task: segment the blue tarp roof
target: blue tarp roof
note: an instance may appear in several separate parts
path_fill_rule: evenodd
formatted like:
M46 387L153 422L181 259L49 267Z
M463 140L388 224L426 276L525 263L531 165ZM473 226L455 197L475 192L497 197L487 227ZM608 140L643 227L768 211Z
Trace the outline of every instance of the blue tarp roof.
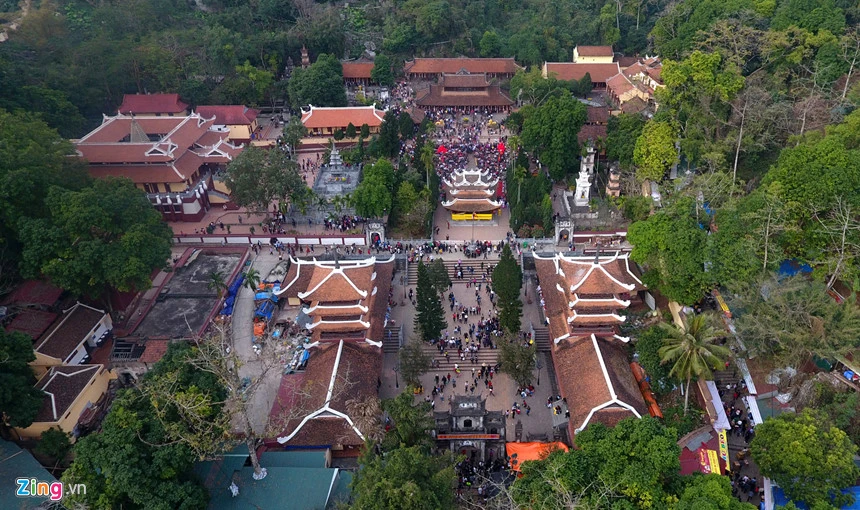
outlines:
M244 279L244 275L240 274L237 278L228 288L228 296L232 296L236 295L238 291L241 287L243 283Z
M779 276L794 276L799 273L806 274L810 273L814 270L808 264L800 262L798 259L792 259L788 260L785 260L779 265Z
M271 320L275 306L273 302L267 300L262 302L255 311L255 317L264 317Z
M860 486L857 486L841 491L846 494L850 493L854 495L855 501L852 505L844 506L839 510L860 510ZM789 501L785 495L782 488L778 487L774 487L773 491L775 506L778 508L786 505ZM795 502L795 504L799 509L808 510L809 507L804 502Z

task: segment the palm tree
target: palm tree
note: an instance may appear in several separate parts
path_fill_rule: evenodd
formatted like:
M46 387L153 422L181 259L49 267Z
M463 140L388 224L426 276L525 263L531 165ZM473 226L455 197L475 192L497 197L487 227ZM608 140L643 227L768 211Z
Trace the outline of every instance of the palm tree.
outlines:
M223 273L219 271L213 271L209 273L209 278L207 283L207 287L211 290L216 292L219 298L221 297L223 292L227 287L224 277Z
M426 185L429 190L430 184L430 172L435 171L434 162L434 149L432 144L428 142L429 143L425 143L421 150L420 155L420 159L425 168L426 174Z
M701 314L693 317L685 328L673 326L665 323L659 325L668 336L663 340L663 346L657 351L663 363L674 363L668 375L682 379L686 379L684 414L687 415L691 379L694 377L711 376L711 370L717 369L731 355L731 351L726 347L714 344L715 340L721 336L709 323L706 315Z
M244 286L253 291L256 291L261 281L261 277L258 271L253 268L249 268L243 275L245 280L244 282Z
M514 169L514 178L517 182L517 187L518 191L517 198L517 204L521 203L521 187L522 183L526 176L526 169L521 166L516 166Z
M376 441L382 438L384 430L381 423L382 410L379 398L372 396L365 396L352 399L346 401L347 410L359 431L367 438Z

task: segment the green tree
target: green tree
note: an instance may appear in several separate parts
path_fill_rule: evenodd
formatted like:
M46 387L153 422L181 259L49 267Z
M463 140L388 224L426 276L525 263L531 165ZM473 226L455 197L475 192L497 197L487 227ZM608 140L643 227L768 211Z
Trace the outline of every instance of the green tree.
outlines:
M682 328L664 323L659 324L666 334L663 345L658 352L663 363L673 363L669 375L686 381L684 410L685 416L688 408L690 385L693 378L708 377L726 361L731 355L729 348L713 343L721 336L713 327L708 324L709 316L704 314L700 314L689 318L686 327Z
M384 451L390 451L405 447L408 448L417 447L428 454L434 443L431 433L434 427L434 421L432 417L430 404L424 401L416 402L411 393L407 391L401 393L393 399L387 399L382 402L382 408L390 417L393 425L384 438L381 445Z
M370 129L368 124L365 123L361 125L360 130L360 137L363 139L367 139L370 135Z
M435 258L427 267L428 273L433 287L440 296L443 296L445 292L451 287L451 281L446 266L441 258Z
M410 386L420 386L419 377L428 371L432 359L422 348L421 344L416 341L407 341L405 346L399 352L400 369L404 382Z
M406 140L412 138L414 133L415 129L414 123L411 117L406 111L401 112L398 118L398 129L400 136L402 140Z
M357 129L356 128L352 122L350 122L347 127L345 131L345 136L350 139L355 138L357 133Z
M778 280L772 277L766 277L741 286L733 294L732 307L742 310L735 322L737 330L750 354L763 356L791 366L798 366L806 360L815 355L825 358L843 356L860 348L860 310L850 302L838 303L828 295L824 284L810 281L800 276Z
M211 271L207 283L207 288L217 293L219 299L227 288L227 284L224 278L223 272L219 271Z
M543 165L547 166L553 179L562 180L578 169L577 162L580 152L577 134L586 120L586 106L566 94L560 97L551 97L524 120L521 138L523 147L533 153Z
M393 64L390 58L384 54L378 54L375 58L373 67L371 71L371 80L375 83L384 86L394 86L394 81Z
M346 92L343 83L343 75L341 62L333 55L320 54L316 61L306 69L298 68L294 69L288 86L288 90L291 104L296 111L308 105L330 107L347 106Z
M444 311L441 300L438 293L434 287L428 268L424 265L423 261L419 261L418 266L418 279L416 288L417 292L417 321L422 337L423 341L429 341L440 338L441 331L446 328L446 322L444 316Z
M749 503L743 503L733 496L730 483L728 478L714 474L703 475L695 474L686 478L687 485L674 508L676 510L754 510L754 506Z
M559 501L567 501L585 508L654 508L667 507L678 478L680 448L677 444L677 434L674 429L664 427L654 418L646 417L641 419L629 418L621 421L613 429L594 422L575 436L576 450L553 452L544 460L526 462L522 466L522 477L516 480L511 489L511 496L518 505L536 509L556 509Z
M522 285L522 271L511 251L510 247L507 243L502 250L499 262L493 270L492 279L493 288L496 294L500 326L509 332L515 334L519 333L522 313L521 291Z
M667 122L659 122L651 120L643 127L641 135L637 138L633 154L633 160L637 167L636 174L639 180L648 180L658 182L662 181L665 174L676 161L678 156L675 148L676 134L672 125Z
M610 116L607 128L607 155L610 159L618 161L622 166L628 167L634 163L634 149L646 123L645 119L641 116L622 113L621 115L615 116Z
M76 192L52 187L48 192L49 218L22 220L21 238L24 245L22 273L28 277L47 276L54 284L75 294L96 297L105 296L109 288L124 291L149 289L152 270L163 266L169 257L172 233L141 190L137 189L129 179L96 180L91 186Z
M231 192L232 199L241 207L250 207L260 210L267 210L275 200L281 206L289 203L296 204L307 197L310 191L299 172L297 163L291 160L285 152L278 150L268 150L255 147L248 147L228 164L225 178L225 182Z
M57 463L61 463L65 458L72 446L68 434L57 428L52 427L41 434L40 439L36 447L36 452L54 459Z
M663 345L666 334L664 328L653 326L638 334L635 341L635 347L639 362L650 378L650 383L653 390L659 394L665 394L671 391L673 386L669 377L669 368L662 361L659 350Z
M35 419L45 399L45 394L34 387L36 380L29 363L36 359L33 349L33 342L28 336L18 332L10 332L0 329L0 416L4 417L5 424L14 427L29 427Z
M333 136L334 140L335 140L339 141L344 139L345 134L344 130L340 129L338 129L334 131Z
M434 158L435 150L433 144L428 141L421 148L419 154L419 158L426 172L426 184L427 188L430 188L430 174L435 172L435 162Z
M352 194L353 203L359 215L369 217L381 217L391 211L395 180L393 164L381 157L377 162L370 166L365 168L361 181Z
M854 462L853 458L858 449L842 430L828 424L823 417L807 410L800 414L785 413L769 419L756 427L756 433L751 445L751 453L763 476L770 478L784 489L787 496L792 500L812 505L829 502L838 508L851 503L853 498L839 493L842 489L852 486L860 473Z
M499 57L501 53L501 39L495 31L485 31L479 43L480 56L486 58Z
M713 282L712 276L704 270L707 236L704 230L700 228L693 213L695 205L691 199L679 198L645 220L632 224L628 231L628 239L634 247L630 257L647 268L642 280L649 286L656 289L668 298L683 304L693 304L712 288Z
M302 139L307 135L307 130L304 126L299 115L295 115L290 118L289 122L285 125L283 133L284 140L288 146L291 157L292 155L293 157L300 144Z
M509 375L521 387L525 387L529 385L534 375L537 354L535 346L524 342L520 336L515 334L506 333L498 344L499 354L499 362L501 365L501 371Z
M384 117L380 129L379 136L377 140L381 156L390 157L395 157L398 153L400 148L399 129L399 117L393 110L389 110Z
M254 268L250 268L242 274L244 281L244 286L250 290L256 292L258 289L262 279L260 274L258 270Z
M383 456L375 452L373 448L366 448L365 452L359 460L360 467L352 484L352 488L354 500L351 508L362 510L385 510L395 508L410 508L418 510L442 510L455 508L453 488L456 478L454 470L454 460L449 452L443 455L430 455L418 447L403 447L392 451Z

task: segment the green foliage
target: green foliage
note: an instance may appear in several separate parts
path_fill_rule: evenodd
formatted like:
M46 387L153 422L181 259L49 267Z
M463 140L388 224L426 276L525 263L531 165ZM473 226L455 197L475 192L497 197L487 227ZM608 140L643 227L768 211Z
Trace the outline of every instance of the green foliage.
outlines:
M436 258L426 267L433 287L439 294L441 296L448 290L451 285L450 277L442 259L440 258Z
M346 130L345 131L345 136L348 138L355 138L357 134L357 130L355 126L354 126L351 121L347 126Z
M523 147L533 153L549 170L551 178L561 181L578 169L579 144L576 136L586 119L586 106L568 95L550 98L525 119L521 136Z
M417 292L417 321L424 341L429 341L440 338L441 331L446 328L446 322L444 316L444 311L441 300L432 280L429 269L424 265L423 261L418 261L418 279L416 288Z
M371 71L371 79L374 83L385 86L394 86L394 81L393 64L390 58L384 54L378 54L375 58L373 67Z
M498 35L495 31L485 31L479 43L480 56L485 58L500 57L501 55L501 41Z
M792 366L797 366L812 355L828 359L839 355L843 356L860 348L860 310L849 301L841 304L834 301L826 292L823 284L809 281L801 276L785 279L763 278L751 283L742 285L733 295L731 306L741 311L735 322L738 333L743 339L750 354L766 356Z
M256 147L248 147L228 164L225 180L226 185L230 188L232 199L240 206L263 210L268 209L273 201L283 204L290 203L296 204L307 199L310 191L298 170L298 166L284 151L263 149Z
M56 285L77 295L100 296L109 288L125 291L149 289L151 270L163 266L170 254L170 241L172 233L141 190L137 189L128 179L112 179L94 181L91 187L76 192L52 187L47 194L48 218L22 220L21 238L24 245L22 274L32 277L45 274Z
M513 193L509 191L509 196L515 205L511 208L511 227L517 233L523 225L546 224L548 227L552 225L551 221L545 223L545 210L544 206L546 199L550 197L550 208L551 204L550 192L551 184L544 172L538 172L536 176L526 171L518 173L517 168L525 169L517 161L517 165L512 171L508 171L506 177L508 190L516 190L516 201L514 201ZM550 220L552 213L550 211Z
M666 394L672 390L672 384L669 377L669 368L663 363L658 351L663 345L663 341L666 337L666 332L661 328L653 326L639 333L635 342L635 348L638 355L639 362L650 379L650 383L653 390L658 394Z
M857 448L842 430L830 425L819 416L808 410L796 415L787 413L769 419L756 427L756 433L751 445L751 453L763 476L770 478L782 488L790 499L812 505L831 501L838 507L852 502L838 491L853 485L860 473L853 460Z
M347 105L346 94L343 84L343 75L341 62L333 55L320 54L316 61L306 69L297 68L293 71L288 88L291 106L296 110L309 105L335 107Z
M410 386L420 386L419 377L425 373L429 369L432 359L422 348L420 342L410 341L399 351L400 372L405 383Z
M660 210L646 220L631 224L628 233L628 239L634 247L630 257L647 268L642 280L649 286L656 289L668 298L683 304L691 304L697 301L712 287L713 279L704 269L704 252L707 240L707 236L704 230L699 228L693 213L694 205L692 200L681 198Z
M591 424L575 438L577 448L565 453L560 451L552 453L545 460L525 462L522 467L523 476L515 481L511 490L515 503L537 509L556 509L558 501L574 501L591 508L664 508L673 499L672 488L678 477L680 449L676 443L678 435L674 429L664 427L655 419L646 417L641 419L631 418L623 420L611 429L599 423Z
M616 116L610 116L607 127L607 157L613 160L620 161L621 165L626 167L632 165L634 160L634 149L646 123L644 116L627 114L623 114Z
M88 489L86 494L67 495L68 504L85 504L91 508L108 509L129 506L156 509L201 509L206 507L208 496L205 488L196 481L191 470L194 457L188 445L170 441L159 421L154 418L151 404L135 390L122 390L117 395L99 433L81 438L74 446L75 460L62 477L63 483L85 483Z
M522 311L521 291L522 285L522 271L511 251L510 247L507 243L503 249L498 263L493 271L492 278L493 289L496 295L500 326L505 330L514 334L518 334L520 330Z
M383 455L376 453L373 448L367 448L359 461L360 467L352 484L353 498L352 508L363 510L386 510L394 508L408 508L418 510L442 510L455 508L453 486L455 482L454 461L450 453L431 456L418 446L397 448Z
M377 144L380 156L392 158L398 155L400 147L400 138L399 140L400 124L399 117L393 110L389 110L384 117L377 140Z
M666 122L658 122L652 120L643 127L641 135L637 138L633 153L633 160L637 167L636 176L641 181L648 180L658 182L662 181L669 168L676 162L678 157L675 145L677 136L672 125Z
M536 364L536 349L534 344L530 345L524 342L520 336L516 334L507 334L498 342L499 356L499 362L501 366L501 371L507 374L517 383L519 387L525 387L529 385L533 377Z
M29 363L36 359L33 348L32 340L25 334L17 332L10 332L0 329L0 391L0 416L4 416L7 424L13 427L27 427L32 424L38 413L45 398L45 394L33 386L36 380Z
M826 416L833 425L846 432L852 442L856 445L860 444L860 394L841 386L836 388L828 382L815 382L813 388L813 395L807 407L818 410L821 414Z
M621 206L621 212L625 218L634 222L645 221L650 215L654 203L653 199L649 196L633 195L635 196L626 196L622 197Z
M411 391L405 391L392 399L387 399L382 402L382 407L392 420L393 425L384 438L381 445L383 450L388 452L401 448L417 448L424 452L429 453L434 441L430 433L434 427L430 404L424 401L415 402Z
M395 181L394 169L391 163L381 157L376 163L364 169L362 180L352 194L353 203L358 214L367 217L381 217L391 210L393 189Z
M681 494L674 510L753 510L755 507L749 503L742 503L731 494L731 486L728 478L714 474L703 475L696 473L686 478L687 486Z
M69 435L58 428L52 427L41 434L41 436L35 450L39 453L52 458L59 462L63 461L70 450L71 446Z
M704 412L698 408L694 400L693 406L688 408L685 413L684 405L680 404L675 405L663 406L661 410L664 417L663 422L665 426L673 428L678 432L678 436L681 437L699 428L703 425L702 419Z

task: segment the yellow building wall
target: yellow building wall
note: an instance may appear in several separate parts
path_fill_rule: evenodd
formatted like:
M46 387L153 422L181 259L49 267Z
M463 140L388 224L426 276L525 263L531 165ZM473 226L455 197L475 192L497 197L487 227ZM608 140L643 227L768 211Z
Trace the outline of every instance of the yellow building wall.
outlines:
M581 56L577 56L575 63L597 63L601 64L606 63L610 64L613 63L613 57L604 57L596 56L598 57L586 56L588 57Z
M255 124L251 126L245 125L228 125L230 132L229 139L234 140L249 140L252 130L255 127L256 121Z
M48 371L50 367L62 365L62 361L56 358L50 357L38 352L34 352L36 359L29 363L35 374L37 379L39 379Z
M59 422L35 422L29 427L22 429L15 429L21 437L38 439L43 432L53 427L57 427L69 434L72 433L80 416L86 408L88 403L96 403L107 390L109 382L117 378L116 374L102 368L97 376L91 380L88 386L79 395L75 401L61 418Z

